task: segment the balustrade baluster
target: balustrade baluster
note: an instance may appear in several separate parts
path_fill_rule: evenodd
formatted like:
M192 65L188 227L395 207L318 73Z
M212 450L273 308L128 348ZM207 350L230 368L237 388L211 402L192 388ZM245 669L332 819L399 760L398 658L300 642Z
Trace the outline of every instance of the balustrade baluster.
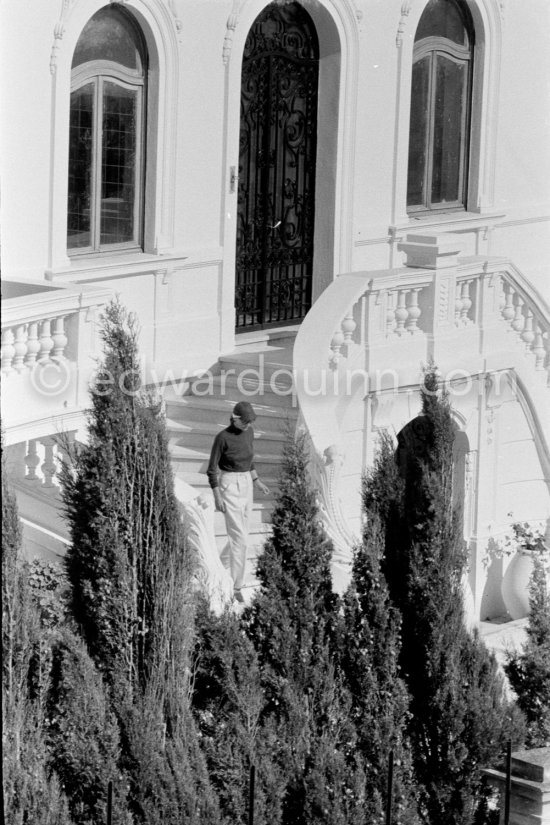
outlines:
M526 313L524 327L520 337L524 342L528 351L530 351L535 338L535 334L533 326L534 322L533 313L527 306L526 309Z
M341 351L344 341L344 334L341 328L335 331L332 338L330 346L333 354L331 360L333 364L337 364L341 357Z
M408 311L406 305L406 298L409 291L408 289L401 289L398 293L398 300L397 307L395 311L396 326L395 333L399 335L403 333L408 316Z
M12 371L13 360L15 355L14 338L13 330L11 328L7 328L2 333L1 358L1 369L3 373L8 374Z
M505 284L504 280L501 275L498 275L499 303L499 311L502 316L502 314L506 304Z
M58 360L64 358L64 351L68 341L64 328L64 316L59 316L54 321L54 328L52 336L53 346L51 355L52 359Z
M505 321L511 323L514 318L515 314L514 304L513 299L514 297L514 293L512 285L505 281L504 286L505 302L504 307L501 314Z
M387 295L386 322L386 335L390 335L394 331L396 323L396 310L395 299L398 293L394 292L388 292Z
M514 330L519 334L523 330L525 323L525 317L523 313L523 308L524 304L523 300L519 294L516 296L515 311L514 318L511 325Z
M353 335L355 331L356 327L356 323L353 317L353 311L349 311L351 312L346 316L342 322L342 330L344 337L344 346L349 347L353 342Z
M461 314L461 325L468 325L472 323L469 314L471 308L473 303L470 296L470 287L471 281L467 280L462 282L461 287L461 297L462 301Z
M40 459L38 455L38 450L37 448L38 444L37 440L33 439L28 441L28 452L25 458L25 463L27 470L26 481L36 482L39 481L36 470L40 463Z
M41 328L39 340L40 346L39 363L47 362L50 358L50 353L54 346L54 342L51 336L51 323L50 319L46 319L41 322Z
M544 344L543 332L539 322L535 320L534 333L534 340L532 350L535 356L535 369L540 370L544 369L546 354L546 350Z
M455 326L459 327L461 322L462 308L463 304L462 297L461 285L457 281L455 292Z
M57 473L57 466L55 458L55 449L56 443L54 438L50 437L41 440L41 444L43 445L45 452L45 456L41 468L44 478L43 483L43 487L47 489L55 488L56 486L53 480Z
M418 303L420 288L415 288L410 291L410 298L407 306L408 316L406 323L406 328L409 333L414 334L418 331L418 320L421 314L421 310Z
M13 369L20 373L26 369L25 363L25 357L27 353L27 334L25 325L22 324L17 326L15 330L14 347L14 356L12 366Z
M37 359L38 354L40 351L40 343L38 337L38 322L32 322L28 324L27 343L27 352L25 362L28 367L32 369Z

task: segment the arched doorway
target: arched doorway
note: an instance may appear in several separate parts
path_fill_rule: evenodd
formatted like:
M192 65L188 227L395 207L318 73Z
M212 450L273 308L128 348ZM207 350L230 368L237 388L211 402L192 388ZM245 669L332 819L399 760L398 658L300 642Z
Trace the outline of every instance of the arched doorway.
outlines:
M299 321L310 308L313 264L319 56L318 38L312 20L302 6L295 2L283 6L271 4L257 17L248 34L244 51L242 70L236 260L236 326L239 331Z

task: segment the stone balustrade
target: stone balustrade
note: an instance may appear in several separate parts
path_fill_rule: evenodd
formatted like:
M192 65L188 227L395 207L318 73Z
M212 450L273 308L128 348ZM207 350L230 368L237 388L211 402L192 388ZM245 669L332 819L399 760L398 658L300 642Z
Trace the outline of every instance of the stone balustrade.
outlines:
M2 408L5 444L13 444L37 436L43 437L66 428L58 422L61 416L66 420L80 416L88 402L87 383L94 368L98 350L97 328L100 310L112 296L111 289L83 286L55 287L39 282L5 282L4 289L1 340L1 368L4 385Z
M460 332L468 330L477 336L473 345L478 355L486 354L494 345L528 355L535 370L549 372L550 317L512 264L498 259L491 261L465 259L463 263L451 269L415 271L403 269L363 274L363 289L359 285L357 276L341 276L330 288L332 302L336 307L335 292L345 293L344 284L352 277L359 293L350 307L346 308L328 343L328 359L333 369L352 353L355 345L366 351L401 341L403 356L409 350L416 356L420 351L419 347L411 348L411 340L455 340L460 347ZM425 345L425 358L432 354ZM503 336L503 332L509 333L507 340Z
M4 375L8 375L14 371L20 373L26 370L34 368L35 364L42 364L50 360L60 360L66 358L65 353L69 340L67 336L65 326L66 316L61 315L19 324L13 327L2 328L1 360L1 370Z
M534 359L535 369L540 370L548 369L549 331L548 317L534 297L521 288L508 273L504 272L498 275L499 293L499 308L501 316L507 327L525 347L526 352L531 353Z
M448 387L456 385L458 396L469 393L471 407L478 404L484 387L488 393L495 376L511 382L530 428L544 475L550 474L550 420L540 413L548 406L550 312L514 264L506 258L460 257L460 236L408 236L400 246L407 256L407 265L397 269L342 274L322 293L300 326L294 346L295 387L304 427L309 434L314 462L331 450L342 456L338 482L331 485L331 500L324 509L332 521L329 531L340 538L335 543L342 548L351 542L339 525L357 519L361 473L372 454L374 434L379 429L399 429L418 411L418 390L426 364L434 362ZM494 412L489 401L487 411L487 444L492 444L491 423ZM343 520L337 515L337 501L342 500Z
M35 492L39 490L47 495L56 496L60 489L59 473L63 462L66 462L75 440L75 432L71 431L27 440L6 448L6 463L12 481L21 487Z

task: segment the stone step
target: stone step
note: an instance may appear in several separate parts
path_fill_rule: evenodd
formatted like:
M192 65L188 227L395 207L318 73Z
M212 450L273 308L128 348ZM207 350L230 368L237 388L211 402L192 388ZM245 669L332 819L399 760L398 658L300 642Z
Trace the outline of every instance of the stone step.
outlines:
M243 369L236 365L224 367L220 375L211 375L193 380L181 395L190 395L206 398L211 397L232 398L236 395L244 396L252 402L252 398L273 395L274 402L280 399L283 404L288 403L288 399L292 399L294 382L291 372L285 367L281 366L270 370L263 366L257 368L252 365Z
M227 421L220 424L205 421L189 422L182 421L170 418L166 418L166 426L169 436L185 438L192 436L204 436L212 440L221 430L227 426ZM265 441L274 442L275 444L283 444L285 440L284 433L270 429L262 429L258 427L257 422L254 422L254 433L256 442Z
M207 468L210 456L210 451L181 446L169 443L169 449L172 466L177 473L183 472L206 473ZM256 452L254 459L254 464L259 475L263 478L267 475L274 475L273 468L277 468L280 464L281 459L280 455L260 453Z
M241 398L223 399L212 397L207 399L190 396L177 397L171 395L165 396L166 404L166 416L172 420L186 423L197 422L215 424L221 427L228 426L232 410L238 400L248 400ZM292 425L296 421L298 413L296 409L291 407L283 408L267 403L267 398L260 400L255 400L253 404L257 417L255 424L255 429L266 431L284 432L285 421L287 421Z
M188 471L179 469L176 475L196 490L197 494L204 493L208 493L210 489L207 477L205 473ZM278 474L271 472L261 476L261 480L270 488L272 499L278 487ZM265 499L270 500L269 496ZM262 501L264 500L262 496Z
M215 436L225 428L216 424L200 422L189 422L185 423L167 419L166 423L169 445L176 447L188 447L210 453ZM272 454L281 456L286 438L282 432L259 430L255 428L254 450L260 454Z

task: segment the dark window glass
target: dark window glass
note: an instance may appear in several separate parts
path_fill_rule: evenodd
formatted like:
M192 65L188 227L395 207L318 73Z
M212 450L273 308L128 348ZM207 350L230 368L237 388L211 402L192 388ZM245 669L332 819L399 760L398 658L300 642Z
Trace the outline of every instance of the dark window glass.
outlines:
M105 83L103 95L103 140L101 221L100 244L111 244L131 241L133 237L136 169L136 113L137 95L136 91L125 89L113 83Z
M91 243L91 214L90 209L92 190L92 167L94 84L88 84L71 95L70 133L69 144L69 187L68 210L68 244L69 248L89 247Z
M75 52L71 101L68 194L68 250L97 253L115 245L140 246L144 144L144 105L145 79L140 56L141 37L125 12L108 7L95 15L84 29Z
M415 38L415 43L427 37L441 37L461 45L467 45L468 39L464 17L460 8L454 0L430 0L423 13L419 22Z
M436 67L436 82L433 145L433 171L431 199L433 203L441 203L458 202L461 198L460 186L464 136L465 86L466 65L438 55Z
M413 212L448 209L465 208L469 135L470 85L471 81L473 30L467 9L456 0L431 0L422 16L416 33L412 75L407 196L407 207Z
M122 65L128 68L136 70L141 69L141 64L139 52L139 37L134 26L128 16L119 10L111 7L102 9L93 16L82 31L75 50L72 63L72 68L96 60L108 60Z
M431 62L430 57L425 57L413 65L412 88L412 98L415 104L411 108L409 151L408 192L408 205L421 205L425 199L425 190L427 166L427 152L429 121L428 100Z

